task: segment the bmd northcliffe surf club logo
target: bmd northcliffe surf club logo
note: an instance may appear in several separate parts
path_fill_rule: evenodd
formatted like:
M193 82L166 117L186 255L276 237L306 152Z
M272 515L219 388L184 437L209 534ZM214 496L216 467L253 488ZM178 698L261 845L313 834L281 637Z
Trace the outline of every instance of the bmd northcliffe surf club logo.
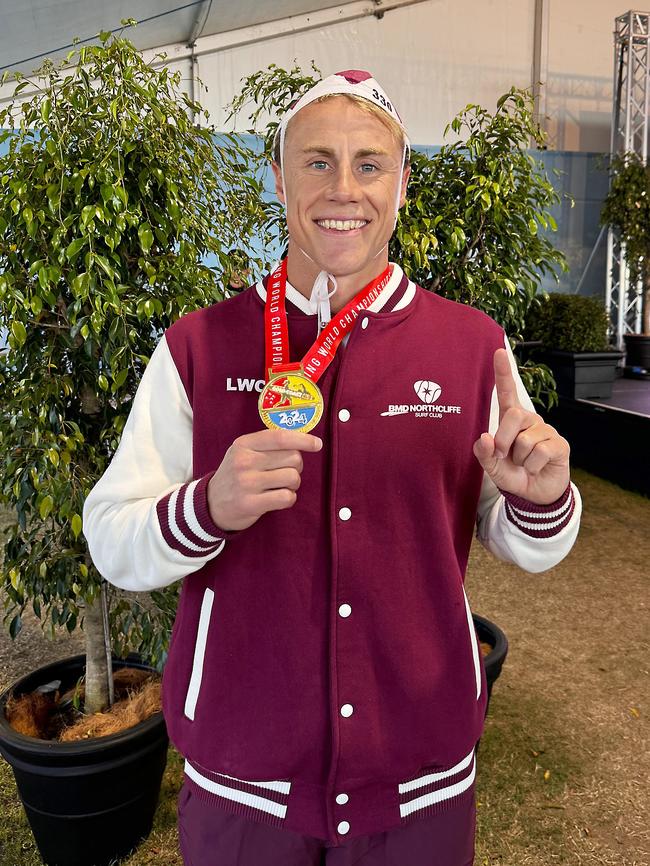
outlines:
M388 410L380 413L382 417L389 417L399 415L412 414L416 417L423 417L440 419L449 414L461 415L461 407L454 405L444 405L438 402L442 393L441 387L438 383L427 380L418 380L413 384L413 388L420 402L409 404L389 404Z

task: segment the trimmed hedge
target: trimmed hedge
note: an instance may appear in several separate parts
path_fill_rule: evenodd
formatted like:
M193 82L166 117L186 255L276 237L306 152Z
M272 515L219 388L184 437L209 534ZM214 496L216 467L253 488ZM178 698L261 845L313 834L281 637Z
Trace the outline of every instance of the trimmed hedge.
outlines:
M527 318L525 335L527 340L541 340L546 349L576 352L597 352L609 349L607 332L608 328L608 317L603 303L596 298L570 294L552 293L530 309Z

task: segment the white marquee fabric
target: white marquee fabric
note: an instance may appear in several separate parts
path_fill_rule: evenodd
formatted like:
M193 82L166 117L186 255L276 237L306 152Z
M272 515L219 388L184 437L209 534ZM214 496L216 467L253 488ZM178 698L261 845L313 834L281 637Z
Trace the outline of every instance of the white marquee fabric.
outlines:
M165 47L171 65L181 70L185 88L193 89L219 128L225 128L225 106L239 88L241 79L272 62L288 68L295 60L306 69L313 58L324 75L346 68L370 69L397 103L414 143L441 144L444 125L468 102L478 102L493 111L498 96L512 86L532 86L534 45L539 45L539 77L543 84L541 106L543 123L550 135L549 148L568 151L608 151L611 114L613 56L612 33L614 18L624 10L618 0L455 0L295 0L112 0L111 4L94 0L0 0L0 67L28 71L40 61L28 59L44 53L55 58L64 56L74 36L91 37L101 29L116 29L121 18L131 16L143 22L128 34L150 59L155 48ZM10 88L0 88L0 101L6 99ZM207 84L207 92L199 88L197 77Z

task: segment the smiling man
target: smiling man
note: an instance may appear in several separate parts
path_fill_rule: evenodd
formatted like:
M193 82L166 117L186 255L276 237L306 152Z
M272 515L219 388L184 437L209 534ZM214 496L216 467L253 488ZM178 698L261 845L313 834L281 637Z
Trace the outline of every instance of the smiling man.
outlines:
M481 734L487 699L485 675L463 582L473 531L493 554L534 573L550 568L569 553L578 531L581 498L569 478L569 447L533 410L501 328L480 312L435 296L414 285L388 257L388 245L409 178L409 141L393 103L370 74L353 70L333 75L313 87L285 114L279 127L273 167L278 197L286 205L289 254L263 281L230 300L186 316L169 328L146 369L117 453L85 504L84 527L95 563L107 580L127 589L146 590L184 580L163 681L163 705L170 736L186 760L179 806L180 845L187 865L212 866L471 866L474 851L476 744Z

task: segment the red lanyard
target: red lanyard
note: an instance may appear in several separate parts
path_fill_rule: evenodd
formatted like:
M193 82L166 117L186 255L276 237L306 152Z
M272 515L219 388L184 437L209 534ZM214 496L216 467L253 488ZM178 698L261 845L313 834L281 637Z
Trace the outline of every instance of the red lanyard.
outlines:
M390 264L385 271L359 291L322 330L303 358L302 362L289 363L289 351L288 328L285 304L287 273L287 260L284 258L268 279L265 309L265 337L266 381L273 374L302 368L303 374L316 384L332 361L339 346L346 335L351 332L358 319L359 313L368 308L379 296L390 280L392 273Z

